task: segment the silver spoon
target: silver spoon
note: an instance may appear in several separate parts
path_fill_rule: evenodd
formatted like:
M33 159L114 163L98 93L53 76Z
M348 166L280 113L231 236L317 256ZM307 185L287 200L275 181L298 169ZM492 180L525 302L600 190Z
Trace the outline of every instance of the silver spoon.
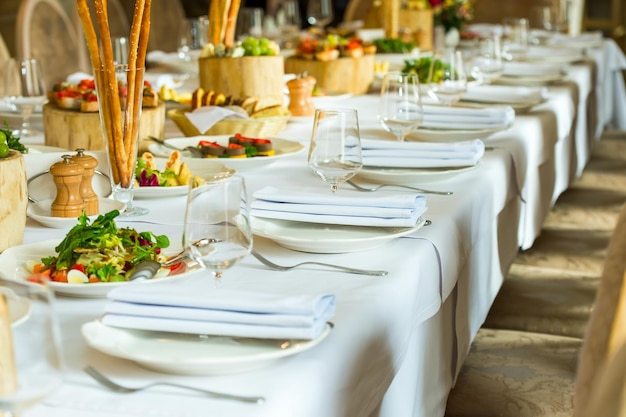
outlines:
M302 262L291 266L278 265L264 257L256 251L252 250L251 253L255 258L265 265L273 269L280 271L286 271L304 265L316 265L323 266L340 270L350 273L373 276L384 276L388 274L388 271L380 270L369 270L353 268L339 265L317 262L312 261Z
M384 187L395 187L407 189L429 194L444 195L451 195L454 193L450 191L438 191L425 189L403 185L389 184L384 184L376 186L370 188L364 187L355 183L348 179L347 183L359 191L366 192L374 192Z

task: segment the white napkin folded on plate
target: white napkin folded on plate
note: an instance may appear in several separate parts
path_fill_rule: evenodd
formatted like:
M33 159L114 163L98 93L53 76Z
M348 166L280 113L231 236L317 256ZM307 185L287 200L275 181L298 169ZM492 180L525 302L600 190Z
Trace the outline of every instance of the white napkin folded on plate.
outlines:
M362 139L362 149L363 165L371 167L418 168L437 168L471 166L476 165L482 158L484 154L484 143L479 139L467 141L446 143L430 142L403 142L380 140Z
M558 63L521 62L504 62L503 74L507 76L557 76L562 75L563 65Z
M147 286L138 286L130 285L117 288L108 293L108 297L111 301L105 306L105 313L101 320L104 325L134 329L182 333L277 339L314 339L323 332L326 322L335 315L335 295L326 293L318 294L294 294L282 292L278 289L274 292L267 292L230 288L213 288L203 280L187 280L183 281L157 283Z
M205 132L221 120L226 119L234 119L238 118L247 119L247 116L224 107L216 106L204 106L196 109L191 112L186 112L185 116L201 133Z
M526 54L526 58L534 59L541 58L554 58L565 57L574 59L575 58L582 58L584 55L584 49L565 45L560 45L558 46L532 46L527 49Z
M486 37L489 35L498 35L502 36L504 34L504 30L503 25L499 24L479 23L472 24L468 25L463 28L468 32L478 33L484 37Z
M465 94L463 95L462 100L486 103L512 103L516 104L533 103L539 102L546 94L547 90L541 87L523 87L500 85L476 85L474 86L469 86Z
M515 112L511 107L477 108L450 107L444 106L424 105L424 119L421 127L428 129L480 129L505 128L511 125L515 118Z
M598 31L583 33L575 36L564 34L557 33L552 35L549 40L547 44L554 45L566 45L570 44L575 45L582 43L595 43L599 44L602 40L603 37L602 32Z
M312 189L302 188L279 189L269 186L261 189L254 193L254 200L251 205L251 215L258 217L314 223L359 226L390 227L414 227L422 214L426 211L426 199L424 195L413 193L366 195L358 191L344 190L332 195L329 189L322 193L319 188Z

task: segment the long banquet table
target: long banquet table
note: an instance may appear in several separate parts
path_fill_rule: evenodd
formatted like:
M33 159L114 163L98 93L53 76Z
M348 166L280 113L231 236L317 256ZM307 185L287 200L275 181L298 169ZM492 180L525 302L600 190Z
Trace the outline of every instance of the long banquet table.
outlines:
M86 347L80 332L81 325L99 317L107 300L58 297L57 305L62 329L63 351L68 364L64 386L24 416L102 417L107 416L332 416L443 416L446 398L472 339L483 322L518 248L529 248L536 238L548 209L586 165L594 141L608 124L625 119L626 106L616 104L626 96L619 84L619 66L612 71L598 68L606 51L614 47L607 40L604 47L589 54L593 59L569 65L566 81L548 87L548 101L516 117L513 127L486 139L488 150L477 168L428 187L455 192L450 196L427 195L428 209L426 216L433 224L375 249L351 253L326 255L295 252L281 247L266 238L255 237L255 248L280 264L316 260L390 271L386 277L368 277L315 268L303 268L289 272L270 271L250 256L224 274L224 284L262 289L279 286L297 291L334 293L337 298L337 311L329 337L316 347L255 371L219 376L180 376L160 374ZM138 384L155 380L175 381L225 392L266 397L265 405L253 405L214 399L171 389L155 389L134 394L116 394L106 390L81 371L89 363L120 382ZM266 184L320 187L321 192L327 187L306 167L306 150L263 168L239 171L246 179L250 194ZM151 208L151 215L120 224L168 234L173 242L180 242L185 199L180 197L164 200L137 200L138 204ZM362 137L387 137L376 121L377 96L358 96L331 103L335 106L358 108ZM45 228L29 219L23 243L63 238L64 231ZM308 144L312 123L290 123L280 137ZM188 279L206 280L211 286L208 273L198 273Z

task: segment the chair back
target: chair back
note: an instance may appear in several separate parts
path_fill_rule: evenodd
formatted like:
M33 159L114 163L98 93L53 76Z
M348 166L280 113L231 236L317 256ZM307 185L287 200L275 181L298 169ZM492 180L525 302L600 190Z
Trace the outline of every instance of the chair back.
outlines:
M178 48L183 27L187 24L185 12L181 0L152 0L151 7L151 26L148 47L149 51L157 50L167 52L175 52Z
M619 218L609 245L602 275L597 292L592 313L587 327L581 352L577 374L574 401L575 417L583 417L582 408L587 404L592 389L595 385L598 371L602 365L614 355L617 348L626 338L626 205L623 205Z
M84 59L85 55L80 52L82 43L70 18L58 0L22 0L18 10L16 26L16 57L23 59L35 58L40 60L46 84L49 89L56 83L65 80L67 75L79 71L87 71L88 67Z

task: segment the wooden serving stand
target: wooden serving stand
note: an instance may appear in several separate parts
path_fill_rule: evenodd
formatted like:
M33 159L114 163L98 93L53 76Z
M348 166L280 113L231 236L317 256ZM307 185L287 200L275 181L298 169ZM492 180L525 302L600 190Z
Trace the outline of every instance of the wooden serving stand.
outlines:
M48 102L43 109L45 144L70 150L81 148L88 150L105 150L105 144L98 112L90 113L62 109ZM161 103L155 107L144 107L141 112L139 135L139 141L150 136L164 138L165 112L165 104Z
M298 74L306 72L317 80L317 86L325 90L338 93L351 93L357 95L367 93L374 79L374 65L375 55L371 54L356 58L352 58L346 57L328 61L309 60L297 57L290 57L285 60L285 73L291 73Z
M249 96L254 97L263 97L272 96L282 99L284 84L284 58L280 56L244 56L246 57L228 58L209 57L199 59L199 73L200 87L207 91L212 91L229 96L240 98Z
M10 150L9 156L0 159L0 252L10 247L22 244L25 229L26 219L26 212L28 200L26 170L23 156L19 151Z

